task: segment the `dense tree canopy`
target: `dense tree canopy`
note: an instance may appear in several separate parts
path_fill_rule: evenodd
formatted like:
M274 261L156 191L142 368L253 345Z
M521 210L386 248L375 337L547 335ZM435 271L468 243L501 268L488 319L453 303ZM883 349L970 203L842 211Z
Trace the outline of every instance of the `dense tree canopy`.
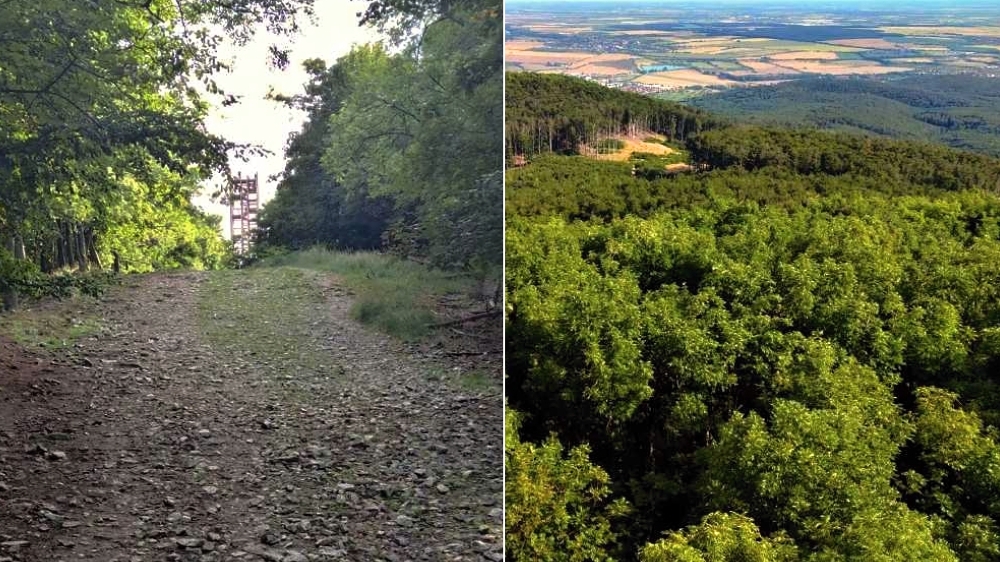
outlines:
M508 507L533 526L508 526L508 538L523 546L516 559L558 559L547 552L590 549L593 558L692 561L990 560L1000 551L997 423L1000 413L994 369L1000 362L1000 193L1000 161L932 145L810 132L722 125L686 138L696 172L649 177L633 172L634 163L597 162L580 156L541 156L508 174L507 279L507 394L518 423L516 439L507 443L508 474L524 473L526 450L534 453L533 479L508 479ZM561 537L568 513L593 525L593 540L582 546L566 539L554 547L540 538ZM600 495L542 500L545 482L562 491L589 480ZM608 505L624 499L629 511L608 515Z
M420 33L396 53L381 45L360 46L328 68L321 60L307 63L314 78L304 95L284 99L309 111L307 125L288 143L289 160L275 200L266 206L262 219L262 240L271 245L296 247L319 243L345 248L389 247L409 255L429 258L442 267L474 266L499 271L502 253L502 71L500 2L462 2L451 4L408 5L398 14L403 22L423 21ZM374 5L365 17L376 18L390 3Z
M513 72L506 75L505 149L508 160L516 155L531 155L548 152L573 153L581 142L592 142L609 135L651 132L665 135L669 140L684 141L691 135L718 125L718 120L697 109L656 100L642 95L607 88L582 79L562 75Z
M221 95L229 103L236 98L216 88L213 76L226 68L215 52L223 38L244 43L262 22L274 33L292 33L311 10L311 0L172 1L96 0L82 3L52 0L36 2L17 1L0 3L0 189L0 236L9 259L30 262L1 272L10 302L14 287L29 282L27 272L111 265L112 260L126 270L221 264L225 251L216 222L190 204L200 181L215 172L228 173L228 159L255 150L208 133L203 124L209 106L204 95ZM281 63L283 52L273 48L274 62Z
M217 221L198 210L190 200L207 178L218 173L228 179L230 160L260 151L256 147L237 144L206 131L205 122L212 98L225 104L238 103L240 92L221 91L214 79L228 68L217 52L223 41L242 45L263 28L275 38L266 64L288 65L284 36L295 33L312 12L313 0L99 0L85 1L0 2L0 230L3 289L10 305L15 293L40 284L39 272L113 267L135 271L169 267L217 267L227 259ZM330 70L316 60L308 63L315 80L297 101L312 112L305 131L290 144L286 191L296 196L280 198L266 216L279 219L272 237L289 244L319 242L359 248L378 247L391 223L418 233L420 240L446 257L445 240L459 248L448 262L465 263L479 256L500 263L500 204L500 32L499 2L375 2L360 4L359 24L378 26L399 39L411 38L401 53L391 55L383 48L363 47ZM413 142L394 148L364 144L360 131L375 124L396 123L410 113L422 119L405 123ZM335 139L354 149L350 161L338 161L339 150L331 146L330 120L341 122ZM380 94L381 108L368 107L361 89ZM366 177L372 171L390 172L396 176ZM380 168L381 159L394 162L395 168Z
M791 126L807 126L910 140L933 140L953 147L970 149L1000 157L1000 95L994 78L972 74L950 74L906 73L899 77L816 77L791 80L774 85L737 88L693 99L691 103L715 113L746 122Z

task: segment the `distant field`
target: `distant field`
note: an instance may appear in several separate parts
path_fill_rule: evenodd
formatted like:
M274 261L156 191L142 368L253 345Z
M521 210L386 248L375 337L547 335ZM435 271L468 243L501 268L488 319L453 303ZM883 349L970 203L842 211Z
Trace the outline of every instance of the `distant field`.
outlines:
M782 61L787 60L832 60L837 59L837 53L828 51L793 51L791 52L777 53L769 57L769 59Z
M545 43L541 41L531 40L510 40L505 42L505 49L509 52L522 51L526 51L540 48L545 46Z
M804 73L839 75L874 75L912 71L912 67L889 66L867 61L835 61L797 60L784 60L780 62L780 66Z
M549 71L600 76L611 76L634 73L639 56L617 53L600 54L574 51L551 51L541 50L546 44L539 41L509 41L505 45L507 63L529 71Z
M844 39L827 41L827 43L838 45L869 49L893 49L898 48L897 44L886 40L882 38L862 38L860 39Z
M952 35L982 37L1000 37L1000 26L888 26L877 28L885 32L906 35L935 36L944 35Z
M594 31L594 28L589 26L584 26L570 27L558 24L537 24L528 26L526 28L536 32L543 32L578 33Z
M589 77L619 87L661 97L704 94L704 90L762 85L775 80L799 79L811 76L866 76L899 75L915 71L990 77L1000 75L1000 25L993 24L986 11L969 12L968 25L962 25L961 9L949 9L947 17L915 11L911 18L874 11L862 18L854 11L848 19L838 11L809 14L791 7L784 16L768 10L725 7L643 7L641 12L618 9L600 2L564 8L540 4L509 12L506 51L508 68Z
M741 76L750 76L755 74L770 75L783 75L787 74L791 75L800 74L799 71L782 66L773 63L755 59L739 59L740 64L750 69L750 71L740 72L733 72L734 75Z
M912 57L910 58L897 58L893 59L893 62L903 64L931 64L935 62L935 59L928 57Z
M651 73L643 75L633 80L634 83L644 84L674 88L683 88L695 86L731 86L737 83L735 81L723 79L716 76L691 69L677 70Z

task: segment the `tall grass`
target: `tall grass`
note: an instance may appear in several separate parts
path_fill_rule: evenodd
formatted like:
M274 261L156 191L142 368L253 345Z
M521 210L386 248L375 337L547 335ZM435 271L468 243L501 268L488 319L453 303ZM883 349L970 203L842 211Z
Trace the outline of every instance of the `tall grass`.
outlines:
M350 313L356 319L406 341L417 340L430 332L428 325L434 322L432 308L437 298L447 294L471 291L475 282L472 276L441 271L420 264L373 252L340 252L319 248L266 258L257 267L294 267L330 273L338 275L357 297Z

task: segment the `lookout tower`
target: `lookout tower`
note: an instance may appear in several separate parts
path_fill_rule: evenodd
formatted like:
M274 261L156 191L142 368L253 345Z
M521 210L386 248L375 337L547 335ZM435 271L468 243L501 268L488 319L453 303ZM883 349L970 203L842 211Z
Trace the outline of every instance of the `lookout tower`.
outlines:
M252 177L243 178L239 173L234 181L232 193L229 199L230 211L231 239L234 245L234 251L240 255L246 254L250 247L250 238L257 227L257 222L259 203L258 178L257 173Z

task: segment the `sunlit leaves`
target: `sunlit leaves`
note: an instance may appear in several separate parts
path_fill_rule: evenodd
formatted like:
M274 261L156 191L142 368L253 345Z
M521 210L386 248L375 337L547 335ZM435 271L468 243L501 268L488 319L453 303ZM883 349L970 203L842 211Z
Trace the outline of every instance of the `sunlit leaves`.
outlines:
M343 68L347 95L329 119L329 145L322 156L323 167L345 190L358 196L384 196L393 199L399 208L412 210L415 217L403 219L400 230L414 229L427 245L431 258L439 265L455 267L473 264L497 269L501 256L502 193L501 158L502 99L500 29L493 22L476 20L464 12L451 10L449 16L431 23L423 31L420 41L401 53L391 54L382 46L357 47L337 64Z
M639 559L643 562L729 562L733 561L760 562L794 562L800 559L794 543L786 537L763 537L751 518L738 514L717 512L706 516L699 525L688 527L682 531L670 533L665 539L649 544L642 548Z
M517 413L507 409L505 432L506 505L505 521L507 532L506 550L516 559L555 562L611 562L615 536L611 529L611 521L628 512L628 505L622 500L610 500L609 478L605 471L589 462L589 447L577 446L566 452L554 435L540 445L521 442L517 436Z

